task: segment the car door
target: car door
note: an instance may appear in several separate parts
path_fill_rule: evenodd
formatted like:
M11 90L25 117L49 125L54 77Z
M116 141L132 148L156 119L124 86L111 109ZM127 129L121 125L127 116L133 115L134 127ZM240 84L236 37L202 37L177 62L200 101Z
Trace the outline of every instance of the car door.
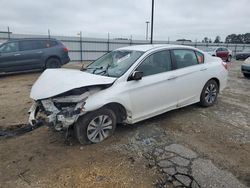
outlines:
M19 46L17 41L11 41L13 42L8 42L1 45L0 50L0 72L13 72L19 70L19 68L23 69L21 68L23 67L19 67L20 61L20 59Z
M204 55L200 52L188 49L177 49L171 51L172 56L176 67L176 70L173 71L173 73L176 77L176 86L177 91L176 92L178 96L178 107L185 106L199 101L201 92L208 78L207 78L206 74L207 68L208 68L206 64L204 64Z
M175 82L172 72L172 63L170 53L171 52L166 50L162 51L156 52L147 57L135 70L143 72L143 76L141 80L137 81L131 80L127 82L127 87L129 88L129 92L132 110L132 114L134 122L136 122L159 114L171 109L176 108L177 100L176 87L178 87Z
M43 68L42 67L42 62L43 48L41 40L24 40L19 42L20 52L20 58L22 63L26 70Z

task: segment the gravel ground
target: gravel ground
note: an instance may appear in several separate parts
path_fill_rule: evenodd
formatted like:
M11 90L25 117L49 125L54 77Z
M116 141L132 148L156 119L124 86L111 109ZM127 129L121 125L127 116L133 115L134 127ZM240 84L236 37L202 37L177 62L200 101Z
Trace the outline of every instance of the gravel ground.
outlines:
M196 104L180 109L169 112L131 126L118 126L114 136L100 144L81 146L72 138L66 142L63 134L51 130L46 127L42 127L21 136L0 139L0 187L134 187L173 187L177 186L196 187L250 187L250 96L250 80L243 77L240 71L241 61L236 61L229 64L229 80L227 88L221 93L216 104L209 108L202 108ZM27 112L32 102L29 98L30 88L41 72L4 76L0 77L0 129L27 123ZM79 68L80 64L69 64L68 68Z

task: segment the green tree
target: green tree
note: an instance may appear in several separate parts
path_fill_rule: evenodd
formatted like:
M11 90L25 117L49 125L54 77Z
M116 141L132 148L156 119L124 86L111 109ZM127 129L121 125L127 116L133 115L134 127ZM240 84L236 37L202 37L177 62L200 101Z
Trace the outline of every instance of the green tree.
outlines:
M250 33L245 33L244 35L243 42L246 44L250 44Z
M221 37L220 36L216 36L215 41L214 39L214 43L221 43Z
M208 37L203 37L205 38L201 41L204 43L208 43L209 41Z

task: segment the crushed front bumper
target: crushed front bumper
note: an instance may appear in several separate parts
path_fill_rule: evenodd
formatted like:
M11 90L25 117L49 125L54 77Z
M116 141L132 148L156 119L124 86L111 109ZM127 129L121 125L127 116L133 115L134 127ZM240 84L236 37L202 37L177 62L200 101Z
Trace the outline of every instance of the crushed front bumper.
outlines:
M66 129L75 122L77 121L78 117L84 114L85 114L84 107L85 102L80 102L78 103L74 106L65 107L61 109L60 109L54 105L56 104L50 99L46 99L48 100L36 101L34 102L29 111L29 123L34 126L35 125L39 122L43 121L44 123L48 125L52 125L56 130L59 130Z

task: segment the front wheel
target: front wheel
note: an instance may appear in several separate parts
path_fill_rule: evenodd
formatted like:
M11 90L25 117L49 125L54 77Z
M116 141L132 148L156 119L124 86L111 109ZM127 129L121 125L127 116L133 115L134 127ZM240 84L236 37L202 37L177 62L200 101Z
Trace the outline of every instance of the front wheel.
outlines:
M216 102L219 91L219 88L217 82L214 80L209 80L205 85L202 91L200 98L200 102L201 106L202 106L206 107L211 106Z
M75 130L75 135L79 142L82 144L98 143L103 141L109 137L113 134L116 127L116 118L115 114L112 110L104 108L97 110L80 117L75 124L74 128Z

